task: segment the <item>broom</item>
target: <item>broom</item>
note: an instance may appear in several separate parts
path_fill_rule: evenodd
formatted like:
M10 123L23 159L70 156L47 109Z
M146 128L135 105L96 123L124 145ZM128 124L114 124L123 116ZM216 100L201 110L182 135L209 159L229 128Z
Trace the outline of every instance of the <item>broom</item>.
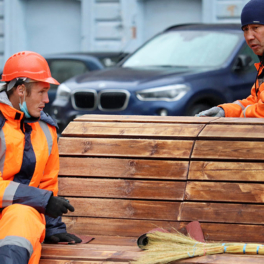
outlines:
M165 264L182 259L184 259L199 256L218 254L224 253L241 254L264 254L264 246L260 244L231 243L205 243L199 242L193 239L178 232L176 233L166 233L157 231L157 232L147 234L148 243L144 246L141 246L141 248L146 250L140 258L132 263L135 264Z

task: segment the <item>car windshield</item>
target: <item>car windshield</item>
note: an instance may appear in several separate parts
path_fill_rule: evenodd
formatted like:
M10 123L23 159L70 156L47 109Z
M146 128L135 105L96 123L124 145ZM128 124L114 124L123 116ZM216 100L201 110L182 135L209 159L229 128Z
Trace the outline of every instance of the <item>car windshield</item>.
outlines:
M238 33L229 33L217 31L204 31L191 30L187 31L173 31L158 35L141 48L123 63L122 67L142 67L146 66L163 67L213 67L219 66L223 64L229 56L237 44L242 35Z

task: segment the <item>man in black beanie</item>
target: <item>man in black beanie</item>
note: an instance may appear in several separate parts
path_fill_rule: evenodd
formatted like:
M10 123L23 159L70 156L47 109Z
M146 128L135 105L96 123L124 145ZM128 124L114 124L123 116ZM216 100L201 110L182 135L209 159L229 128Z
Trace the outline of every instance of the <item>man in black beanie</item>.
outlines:
M232 103L223 104L216 107L211 108L200 113L195 116L231 117L241 117L250 118L255 117L264 118L264 69L263 71L264 57L263 55L264 51L264 0L250 0L244 7L241 14L241 27L244 33L245 40L248 45L256 55L258 55L260 62L255 64L257 71L257 75L256 80L251 90L251 94L247 98L242 100L238 100Z

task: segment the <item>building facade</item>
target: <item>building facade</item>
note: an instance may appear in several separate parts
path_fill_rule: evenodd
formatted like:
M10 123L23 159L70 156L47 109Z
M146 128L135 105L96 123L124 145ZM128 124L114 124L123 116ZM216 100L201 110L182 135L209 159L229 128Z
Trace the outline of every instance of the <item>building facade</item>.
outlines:
M166 28L175 24L190 23L223 23L227 22L236 23L240 23L240 14L243 7L249 0L0 0L0 68L2 68L7 58L14 53L23 50L30 50L38 52L44 55L54 53L63 52L116 51L132 52L145 41Z

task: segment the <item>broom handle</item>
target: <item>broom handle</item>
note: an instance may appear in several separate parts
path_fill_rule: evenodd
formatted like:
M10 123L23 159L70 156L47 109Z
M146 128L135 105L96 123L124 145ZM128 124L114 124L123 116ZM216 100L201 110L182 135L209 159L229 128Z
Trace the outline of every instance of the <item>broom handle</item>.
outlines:
M232 245L231 243L229 244L223 243L222 246L224 246L223 250L224 252L222 253L234 253L234 247L237 247L238 243L237 245ZM256 254L260 254L262 255L264 254L264 250L263 245L259 244L249 244L249 245L251 248L251 249L249 253L253 253L252 250L252 247L256 246ZM244 255L245 253L246 255L246 249L248 244L246 242L245 244L241 244L242 250ZM229 251L228 249L229 246ZM238 253L240 253L239 251Z

